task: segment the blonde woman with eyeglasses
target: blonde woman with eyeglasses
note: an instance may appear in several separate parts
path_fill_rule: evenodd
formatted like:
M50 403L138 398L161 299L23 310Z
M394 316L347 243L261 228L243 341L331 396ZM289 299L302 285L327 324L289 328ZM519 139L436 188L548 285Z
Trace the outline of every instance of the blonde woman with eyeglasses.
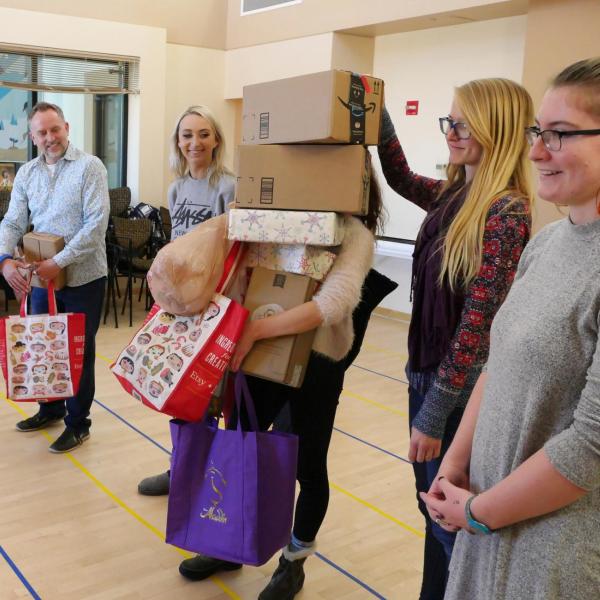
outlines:
M520 85L505 79L474 80L456 89L449 116L438 119L449 149L447 180L437 180L414 174L409 168L388 113L385 110L379 154L386 181L398 193L427 212L417 238L413 259L412 289L413 309L409 331L407 375L409 386L410 459L415 473L417 492L426 492L434 480L445 452L454 437L470 394L488 357L490 325L511 284L518 261L530 235L532 196L528 179L527 148L524 131L534 115L531 98ZM426 532L421 600L435 600L443 598L455 534L431 519L422 500L416 496L426 523Z
M538 172L538 194L543 200L568 207L568 217L547 226L539 232L523 253L514 284L493 323L487 372L481 376L470 399L460 428L440 467L439 474L429 494L423 495L433 519L440 519L446 529L460 529L451 565L446 599L515 600L584 600L600 597L600 115L600 57L571 64L556 77L542 100L535 125L526 130L531 147L529 156Z

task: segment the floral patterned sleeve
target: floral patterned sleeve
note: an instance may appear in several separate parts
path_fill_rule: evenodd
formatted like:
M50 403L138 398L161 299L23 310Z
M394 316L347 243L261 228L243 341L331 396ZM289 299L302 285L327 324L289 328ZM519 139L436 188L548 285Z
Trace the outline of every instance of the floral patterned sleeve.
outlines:
M443 181L419 175L411 171L408 164L403 150L396 135L394 133L391 138L379 145L378 150L383 172L387 182L392 189L427 212L430 208L432 203L437 197Z
M426 435L442 439L448 415L458 406L465 406L474 385L488 357L489 349L489 334L493 318L506 297L515 275L519 259L530 235L530 217L523 203L516 202L505 212L501 211L512 198L505 196L493 204L489 212L483 238L483 254L481 269L467 291L461 317L447 354L439 366L432 385L426 395L420 411L413 422L413 426Z

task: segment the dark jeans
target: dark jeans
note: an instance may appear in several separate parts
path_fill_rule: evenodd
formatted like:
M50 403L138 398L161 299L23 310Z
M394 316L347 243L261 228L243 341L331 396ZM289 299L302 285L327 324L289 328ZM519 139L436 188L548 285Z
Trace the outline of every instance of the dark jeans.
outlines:
M291 431L299 436L299 447L297 471L297 479L300 485L300 491L296 505L293 533L301 541L310 542L314 540L326 514L329 500L329 487L327 467L327 456L339 397L342 392L345 368L343 361L337 363L313 353L310 359L303 385L298 389L253 377L247 377L252 397L254 401L260 430L266 430L272 424L284 405L289 404ZM246 413L242 410L242 423L244 428L248 428ZM237 420L234 416L228 424L228 428L235 428Z
M73 287L66 287L56 292L57 306L58 312L84 313L86 317L85 324L85 336L83 368L78 393L65 401L57 401L45 403L40 403L40 413L45 416L60 417L64 416L66 411L65 422L66 426L79 432L89 429L92 421L88 418L95 391L95 336L99 326L107 278L103 277L81 286ZM31 299L31 314L43 314L48 312L47 290L40 288L32 288Z
M436 459L421 463L414 462L413 467L417 492L417 500L420 511L425 518L426 523L422 586L419 600L443 600L448 574L448 569L456 534L445 531L431 520L425 504L418 495L419 492L427 492L436 476L443 458L449 446L453 439L460 422L464 409L453 410L447 421L442 444L440 456ZM421 407L424 397L413 388L409 386L409 422L411 426Z

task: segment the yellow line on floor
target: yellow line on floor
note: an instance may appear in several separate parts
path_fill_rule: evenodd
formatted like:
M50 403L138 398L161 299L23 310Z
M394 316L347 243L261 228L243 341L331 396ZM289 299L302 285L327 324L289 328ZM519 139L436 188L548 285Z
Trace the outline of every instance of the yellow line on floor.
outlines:
M70 452L63 453L71 462L76 467L85 475L103 492L130 515L143 525L164 542L166 538L161 531L145 519L130 507L98 479L80 462ZM241 600L241 598L220 579L215 576L208 578L223 591L226 595L235 600ZM22 416L26 418L29 416L18 404L9 399L3 394L0 393L0 396ZM185 558L189 558L194 555L177 547L173 546L176 551ZM50 443L54 441L47 431L47 430L43 429L39 431Z
M358 400L363 402L377 407L381 409L401 416L406 418L407 414L402 411L370 399L345 389L341 394Z
M403 522L375 506L371 503L362 499L334 483L330 481L330 487L335 490L347 496L373 511L379 515L391 521L397 525L419 537L423 538L425 537L424 533Z
M97 352L96 351L96 356L105 362L109 364L112 364L113 360L110 359Z

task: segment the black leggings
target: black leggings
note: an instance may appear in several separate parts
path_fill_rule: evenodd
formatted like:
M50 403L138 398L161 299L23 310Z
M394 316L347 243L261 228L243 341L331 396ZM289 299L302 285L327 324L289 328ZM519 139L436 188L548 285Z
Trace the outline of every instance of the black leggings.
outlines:
M327 456L338 402L343 386L345 362L333 362L312 352L303 385L299 388L293 388L253 377L248 377L248 383L255 406L260 429L265 430L269 428L285 404L289 402L291 431L299 436L299 447L297 473L300 490L296 505L293 533L300 541L310 542L314 540L326 514L329 498L329 486L327 468ZM243 411L242 423L244 428L248 427L247 418ZM229 422L229 427L235 427L236 418Z

